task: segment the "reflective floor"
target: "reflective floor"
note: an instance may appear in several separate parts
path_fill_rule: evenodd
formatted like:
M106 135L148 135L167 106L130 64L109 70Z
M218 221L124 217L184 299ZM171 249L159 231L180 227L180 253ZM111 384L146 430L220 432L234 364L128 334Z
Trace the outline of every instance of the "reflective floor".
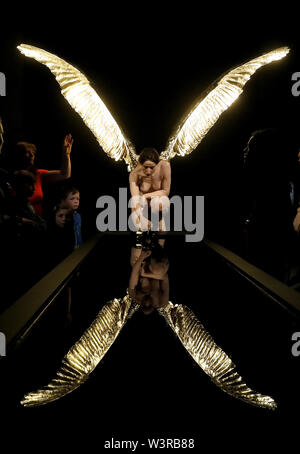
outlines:
M199 445L208 440L220 446L224 446L224 438L217 438L216 434L233 436L236 430L248 437L250 430L253 436L246 442L255 445L258 436L267 443L269 433L275 440L278 434L273 430L289 417L292 425L300 403L299 381L300 377L300 358L292 355L292 334L300 331L300 321L264 295L249 282L230 268L202 243L195 244L185 243L183 237L167 238L165 248L169 262L169 301L188 306L221 348L226 352L249 387L256 391L273 397L279 406L275 411L254 407L226 394L216 386L190 356L165 321L156 310L147 316L140 309L128 321L110 349L87 381L74 391L61 399L38 408L23 408L19 403L25 394L45 386L55 374L63 357L93 321L104 304L114 298L123 298L129 285L131 270L130 260L132 243L125 237L107 235L96 252L85 264L72 284L71 314L68 312L66 291L60 296L41 322L13 355L1 360L1 399L7 433L14 428L18 421L21 436L11 438L12 444L30 445L39 431L52 434L49 439L50 444L62 433L65 438L66 445L80 439L85 441L87 446L96 441L101 451L105 441L113 437L126 440L151 436L186 438L193 437Z

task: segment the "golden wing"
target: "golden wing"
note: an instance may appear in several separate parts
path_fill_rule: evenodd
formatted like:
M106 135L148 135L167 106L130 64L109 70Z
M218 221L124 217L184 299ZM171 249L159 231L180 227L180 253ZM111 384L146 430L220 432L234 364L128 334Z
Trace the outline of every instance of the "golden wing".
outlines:
M221 348L217 346L210 335L198 320L193 312L188 307L181 305L174 305L170 302L166 307L158 309L159 313L164 317L173 330L177 335L183 345L197 363L219 388L234 397L256 406L275 409L277 405L271 397L254 392L244 383L242 377L236 372L236 367L231 360Z
M44 388L37 391L27 394L21 402L25 407L42 405L58 399L73 391L88 379L89 375L96 367L114 342L126 322L140 306L133 302L127 294L123 299L115 299L107 303L102 309L93 323L84 333L80 339L69 351L62 361L62 365L57 373L55 378Z
M63 95L74 109L80 116L91 131L106 154L116 160L124 159L128 166L129 171L133 169L137 164L138 160L134 147L128 139L126 138L107 108L91 85L87 78L77 69L73 66L57 56L39 48L25 44L21 44L17 49L26 56L34 59L47 66L54 75L60 86Z
M202 95L196 106L190 112L180 123L175 132L169 139L165 150L161 154L161 159L169 160L176 155L185 156L193 151L199 144L221 115L240 95L243 91L243 87L253 74L261 67L276 60L280 60L289 53L289 47L281 47L237 67L232 70L212 84Z

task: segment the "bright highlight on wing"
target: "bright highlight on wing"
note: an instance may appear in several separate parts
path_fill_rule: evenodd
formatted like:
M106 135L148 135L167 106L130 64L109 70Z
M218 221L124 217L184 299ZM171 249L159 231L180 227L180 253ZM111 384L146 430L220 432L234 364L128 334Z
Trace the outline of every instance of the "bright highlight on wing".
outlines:
M236 366L221 348L217 345L209 334L198 320L193 312L188 307L181 305L175 305L169 301L167 306L158 310L178 337L180 341L196 362L202 369L220 389L232 396L255 406L273 409L277 406L275 401L269 396L258 393L250 389L236 370Z
M99 313L92 325L88 328L63 359L62 364L54 379L46 387L25 395L21 403L26 407L43 405L61 398L76 389L87 380L90 374L96 367L113 344L128 319L139 309L140 305L133 302L128 294L122 299L115 299L106 304ZM169 301L168 305L158 310L178 337L186 349L201 368L219 388L234 397L256 406L272 409L276 409L276 402L269 396L258 393L249 388L238 373L234 364L222 349L218 346L193 313L188 307L181 305L175 305Z
M137 159L133 145L125 137L118 125L96 92L91 86L87 78L77 69L62 59L42 49L29 45L21 44L18 48L20 52L26 56L34 59L47 66L54 75L60 86L63 95L74 109L81 117L86 125L92 132L100 145L107 155L116 160L124 159L128 166L128 170L134 168L137 162Z
M282 47L254 59L232 70L219 80L217 84L198 104L180 124L175 133L169 140L165 151L161 154L161 158L166 160L170 159L176 155L184 156L192 152L199 144L221 115L240 95L243 91L243 87L253 74L261 67L274 61L279 60L286 56L289 51L289 47Z
M32 406L39 406L51 402L60 398L71 392L77 388L88 379L89 375L96 367L105 355L116 339L128 319L140 307L134 303L127 294L123 299L115 299L106 304L100 312L95 320L92 324L84 333L63 359L62 364L54 379L44 388L25 395L22 404L27 407Z

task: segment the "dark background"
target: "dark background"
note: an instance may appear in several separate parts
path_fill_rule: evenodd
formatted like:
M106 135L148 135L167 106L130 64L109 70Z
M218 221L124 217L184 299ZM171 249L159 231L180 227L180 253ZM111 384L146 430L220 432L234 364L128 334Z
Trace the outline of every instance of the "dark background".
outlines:
M100 3L98 11L90 10L85 5L73 15L53 6L41 6L37 14L29 20L20 10L2 29L0 70L7 75L7 97L1 98L0 112L3 118L6 136L6 152L16 139L35 143L39 149L38 162L39 168L54 169L60 166L61 140L70 131L75 139L72 154L72 179L82 192L81 211L93 232L96 213L95 202L100 195L118 195L118 187L128 187L128 175L125 164L112 161L101 150L92 134L62 96L54 78L44 66L19 54L15 47L21 43L31 44L58 55L83 71L138 151L145 146L154 146L161 152L175 125L208 85L230 68L278 47L288 45L292 49L288 57L261 69L253 76L240 97L221 118L196 150L188 158L172 160L172 195L205 195L205 234L234 249L238 249L237 237L243 210L242 181L242 151L253 130L268 127L288 128L296 147L285 151L296 157L300 99L291 96L292 74L300 70L298 42L291 19L294 14L261 17L261 10L243 11L241 5L237 15L233 5L222 11L213 4L210 12L188 4L163 13L162 6L105 8ZM166 338L167 329L152 318L141 318L130 328L145 344L144 356L133 350L138 342L133 334L114 346L101 370L75 399L71 394L64 402L25 413L23 409L13 410L22 394L48 381L57 365L46 367L48 353L59 363L57 350L63 355L59 337L45 348L24 350L13 381L6 388L13 402L6 408L5 427L9 434L20 433L20 438L10 435L12 443L40 447L36 440L37 433L57 450L58 434L65 446L75 444L77 439L102 451L104 440L114 437L120 439L137 439L146 434L197 439L197 447L209 442L241 451L246 444L267 446L281 436L284 422L289 422L289 433L284 440L293 440L299 402L297 387L298 359L290 356L290 336L298 328L295 322L238 280L221 272L213 262L198 262L198 251L181 247L173 257L172 299L179 303L191 301L197 294L194 310L199 302L204 304L197 314L226 352L232 355L253 388L272 395L282 403L280 411L274 414L250 407L224 395L214 387L183 350L176 349L172 337ZM115 264L120 262L119 249L113 245L107 272L100 256L97 262L105 277L105 286L99 288L95 283L98 276L94 266L86 293L80 292L86 306L93 301L88 317L81 306L77 322L82 331L94 317L99 297L103 301L113 296L122 296L128 276L116 277ZM154 333L158 336L153 344L145 342ZM200 283L197 269L206 273ZM120 263L128 263L126 250ZM32 345L42 342L33 337ZM236 441L241 434L244 440Z

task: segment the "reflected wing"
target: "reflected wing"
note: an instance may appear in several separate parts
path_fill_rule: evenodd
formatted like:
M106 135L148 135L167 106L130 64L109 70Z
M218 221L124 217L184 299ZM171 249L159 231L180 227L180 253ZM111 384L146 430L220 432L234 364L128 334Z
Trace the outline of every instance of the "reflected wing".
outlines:
M220 78L209 87L201 97L195 108L194 107L179 125L174 133L169 140L165 151L161 153L161 159L169 160L176 155L184 156L192 152L199 144L221 115L239 96L243 91L243 87L253 74L261 67L276 60L282 59L289 51L289 47L282 47L263 55L235 68Z
M92 324L85 332L80 339L69 351L63 359L62 364L54 379L44 388L26 395L21 403L25 406L37 406L51 402L60 398L71 392L77 388L88 379L89 375L96 367L114 342L129 317L136 311L139 306L132 302L131 298L127 295L123 299L115 299L106 304L100 312L95 320Z
M94 135L102 148L109 156L116 160L124 159L128 166L128 170L132 170L136 165L138 160L133 145L125 137L118 125L96 92L91 86L87 78L77 69L62 59L42 49L29 45L21 44L18 48L20 52L26 56L34 59L47 66L54 75L60 86L63 95L74 109L80 116L84 122Z
M164 317L173 330L177 335L183 345L197 363L219 388L231 395L250 404L271 409L275 409L277 405L271 397L257 393L249 388L243 381L242 377L236 372L236 367L231 360L221 348L217 346L212 338L204 328L190 309L182 305L174 305L170 302L165 308L158 309L159 313Z

